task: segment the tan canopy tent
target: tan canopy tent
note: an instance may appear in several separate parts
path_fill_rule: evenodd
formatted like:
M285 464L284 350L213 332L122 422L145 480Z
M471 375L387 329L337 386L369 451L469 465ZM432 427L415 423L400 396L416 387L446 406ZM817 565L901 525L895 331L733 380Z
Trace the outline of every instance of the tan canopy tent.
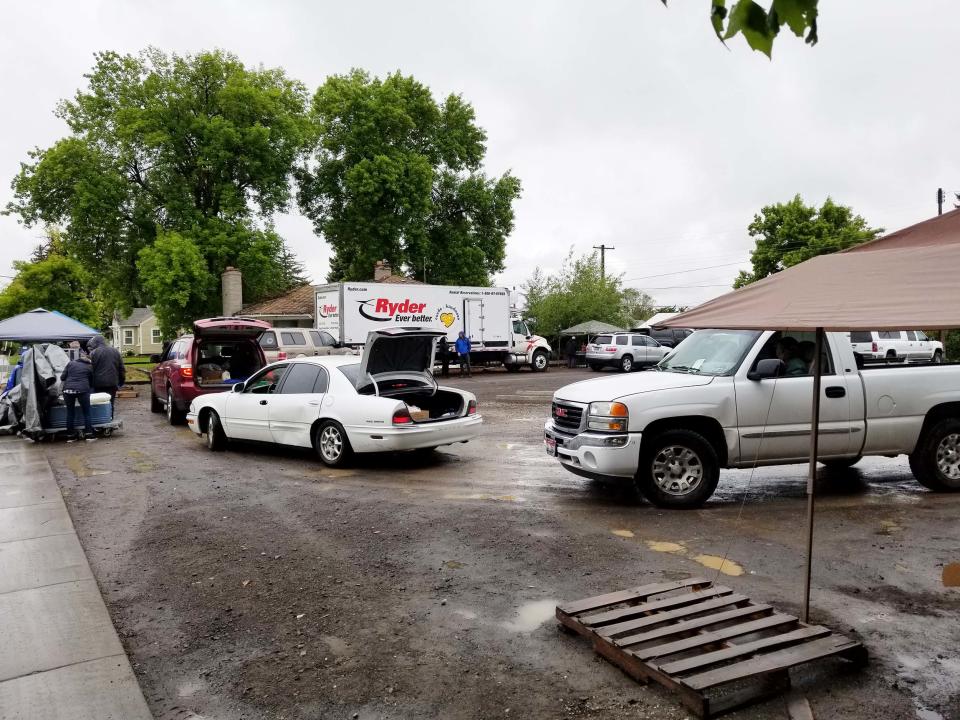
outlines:
M819 256L710 301L661 323L665 327L738 329L851 330L949 329L960 325L960 209L842 252Z
M821 350L824 331L927 329L944 329L960 327L960 214L958 209L840 253L817 257L677 315L660 324L664 327L817 331L817 347L815 351L810 464L808 480L808 526L806 576L803 620L808 619L813 528L814 492L819 433L819 411L821 396Z

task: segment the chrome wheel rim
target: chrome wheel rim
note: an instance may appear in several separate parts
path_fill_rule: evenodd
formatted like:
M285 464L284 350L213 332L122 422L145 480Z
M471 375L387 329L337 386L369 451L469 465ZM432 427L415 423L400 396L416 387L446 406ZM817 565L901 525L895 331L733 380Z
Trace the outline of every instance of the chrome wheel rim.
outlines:
M537 369L543 369L546 365L546 357L541 353L536 355L534 362Z
M955 433L945 436L937 448L936 457L937 465L939 470L943 475L952 480L960 480L960 434Z
M668 495L677 496L687 495L697 489L703 480L704 470L702 462L698 455L688 447L672 445L661 448L653 459L652 471L653 477L659 489Z
M208 422L207 438L207 442L208 448L212 449L214 447L215 437L214 438L217 423L216 416L211 415Z
M172 393L169 389L167 395L166 415L168 420L171 420L173 417L173 402Z
M341 457L343 450L343 442L342 437L338 429L332 426L328 426L322 430L320 437L319 446L320 452L323 458L330 462L335 462Z

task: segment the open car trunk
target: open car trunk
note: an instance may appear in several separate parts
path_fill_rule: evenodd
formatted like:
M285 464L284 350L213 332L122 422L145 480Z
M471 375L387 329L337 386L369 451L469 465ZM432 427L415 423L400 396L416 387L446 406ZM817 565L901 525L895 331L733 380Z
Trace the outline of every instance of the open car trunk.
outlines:
M226 390L236 383L245 381L265 365L263 354L256 340L244 338L238 339L202 338L195 342L196 357L193 361L195 383L200 388Z
M465 414L464 399L460 393L439 389L432 395L427 393L405 394L401 397L408 407L415 422L430 422L440 420L447 420L463 416ZM418 415L417 409L428 414L426 416Z

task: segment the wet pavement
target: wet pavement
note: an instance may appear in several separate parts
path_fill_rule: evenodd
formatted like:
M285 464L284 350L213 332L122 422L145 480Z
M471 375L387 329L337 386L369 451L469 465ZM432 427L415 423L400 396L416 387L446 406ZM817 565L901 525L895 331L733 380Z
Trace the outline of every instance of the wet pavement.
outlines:
M545 374L490 372L449 382L476 391L485 420L481 439L425 457L400 455L361 459L345 470L327 470L309 452L245 445L211 454L192 433L148 413L146 397L120 402L126 430L121 436L83 446L56 444L46 447L91 565L156 718L463 718L522 717L689 718L673 695L656 687L642 687L594 656L585 643L557 631L552 612L557 603L648 582L706 574L760 601L797 614L802 594L806 468L799 466L723 472L716 496L700 511L664 511L645 504L628 484L591 482L566 473L542 448L542 428L553 389L592 372L555 370ZM855 674L829 662L794 674L795 682L818 718L960 718L960 588L943 586L953 563L960 562L960 495L934 495L913 482L905 458L864 460L852 470L819 475L812 620L861 639L871 654L871 665ZM730 714L730 718L786 718L784 700L778 699Z

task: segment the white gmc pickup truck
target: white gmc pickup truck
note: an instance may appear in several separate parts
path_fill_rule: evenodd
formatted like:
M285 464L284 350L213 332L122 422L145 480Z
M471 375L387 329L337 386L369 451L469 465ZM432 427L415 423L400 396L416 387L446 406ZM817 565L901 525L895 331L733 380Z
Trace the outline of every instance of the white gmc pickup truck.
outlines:
M643 495L657 506L681 508L700 506L713 494L719 480L719 469L808 462L811 424L813 333L706 330L693 333L651 371L588 380L565 386L553 394L552 417L545 425L545 447L568 471L591 478L622 478L635 481ZM819 458L826 466L849 467L866 455L892 456L908 454L914 477L933 491L960 491L960 365L884 366L859 370L846 333L826 333L822 386Z

